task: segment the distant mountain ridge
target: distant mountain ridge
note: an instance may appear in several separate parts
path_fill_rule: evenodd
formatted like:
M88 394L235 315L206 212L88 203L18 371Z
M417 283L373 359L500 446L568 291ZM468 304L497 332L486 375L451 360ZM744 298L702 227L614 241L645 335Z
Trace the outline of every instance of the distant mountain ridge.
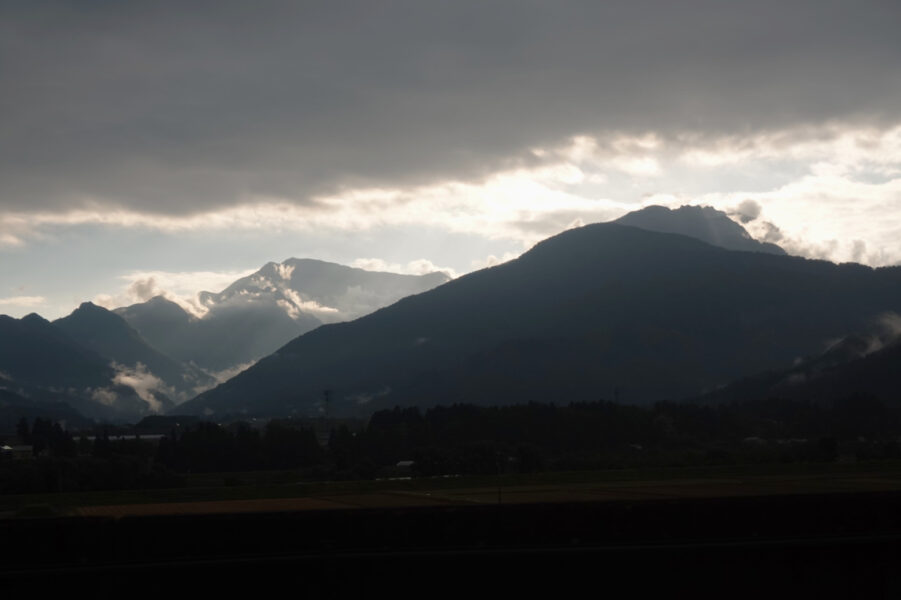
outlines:
M442 272L434 272L421 275L410 275L366 270L314 259L290 258L281 263L269 262L255 273L238 280L219 293L200 292L200 304L208 308L217 308L237 299L256 298L270 298L291 316L297 312L310 314L323 322L334 322L352 320L392 303L405 296L427 290L447 282L450 278Z
M825 341L861 329L880 312L901 309L901 268L875 269L853 264L837 265L774 253L728 251L679 234L660 233L617 223L604 223L573 229L543 241L514 261L470 274L349 323L326 325L299 337L233 379L183 405L180 410L202 413L315 414L321 407L324 389L331 390L331 410L357 414L385 406L463 402L494 404L534 401L585 401L618 396L625 401L644 402L695 395L748 374L778 367L820 348Z
M392 303L403 297L428 290L450 280L446 274L407 275L370 271L312 259L291 258L281 263L270 262L254 273L237 280L219 293L200 292L199 301L208 312L201 318L190 315L175 303L161 297L114 310L156 348L183 362L194 364L212 372L235 369L269 354L292 339L327 322L350 320Z
M320 411L326 389L335 413L359 414L395 404L479 403L616 399L632 403L692 397L756 373L777 372L799 356L818 356L804 366L806 378L872 352L867 340L847 335L864 329L886 311L901 312L901 268L874 269L852 264L841 265L786 256L780 247L758 243L724 213L707 207L647 208L613 222L574 229L545 240L514 261L452 280L440 273L416 276L371 272L311 259L294 259L268 264L217 293L204 292L198 296L207 313L199 318L162 296L111 312L88 303L52 324L34 313L18 320L0 315L0 388L9 392L10 406L19 411L20 397L49 407L64 401L92 419L128 418L162 411L214 384L213 372L221 381L264 356L254 367L178 408L196 414L314 415ZM827 339L844 339L818 357Z
M86 301L68 316L57 320L52 323L67 333L77 342L123 367L129 367L134 370L142 366L146 372L160 380L159 391L166 391L173 401L178 402L194 396L199 388L210 387L216 382L212 377L197 367L177 361L150 346L122 317L92 303Z
M304 331L322 324L311 312L319 312L336 321L404 294L435 286L448 278L442 274L415 276L368 272L319 261L292 259L281 264L270 263L250 277L240 279L219 294L204 293L202 297L208 312L202 319L190 314L178 305L161 297L112 312L87 301L67 316L51 323L35 313L19 319L0 315L0 391L4 392L1 419L26 414L56 414L74 424L81 415L100 420L132 420L145 415L162 412L216 384L219 368L237 370L254 360Z

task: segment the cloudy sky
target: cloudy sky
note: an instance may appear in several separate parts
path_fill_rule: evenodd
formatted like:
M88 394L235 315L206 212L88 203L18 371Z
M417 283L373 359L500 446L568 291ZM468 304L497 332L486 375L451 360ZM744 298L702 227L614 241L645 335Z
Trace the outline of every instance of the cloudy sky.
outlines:
M456 275L517 255L537 241L577 224L608 220L649 204L709 204L728 211L744 206L753 235L778 242L794 254L880 266L901 263L901 5L897 0L709 2L617 1L291 2L147 2L7 0L0 10L0 314L60 316L87 298L118 305L161 292L185 296L204 288L214 291L265 262L297 256L412 273L439 267Z

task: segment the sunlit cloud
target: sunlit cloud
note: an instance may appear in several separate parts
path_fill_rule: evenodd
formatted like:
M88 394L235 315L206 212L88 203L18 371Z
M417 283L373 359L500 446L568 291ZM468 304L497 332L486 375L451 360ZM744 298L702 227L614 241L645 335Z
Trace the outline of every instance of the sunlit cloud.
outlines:
M800 161L810 164L824 162L847 169L864 167L887 174L901 173L901 127L897 126L886 129L852 127L834 123L815 128L807 127L739 136L728 136L710 140L697 141L686 135L674 143L684 148L680 153L680 160L689 165L709 167L717 167L759 160L787 160Z
M643 157L626 157L614 159L611 163L615 168L631 175L640 176L656 176L661 174L661 167L658 161L654 157L645 156Z
M313 300L304 300L298 292L289 288L284 288L281 291L285 298L277 301L277 304L283 308L290 317L297 319L302 314L312 314L321 320L340 317L340 311L335 308L323 305Z
M753 137L743 141L723 139L702 154L696 147L685 151L679 159L708 170L730 171L761 164L794 163L801 166L800 175L783 182L776 182L762 191L741 189L695 194L662 192L646 195L642 203L675 206L683 204L709 205L731 213L743 203L753 202L761 213L753 219L739 219L754 237L779 244L792 254L841 262L852 261L877 266L901 263L901 239L896 235L901 229L901 126L886 131L829 128L812 137L797 132L793 139L784 134Z
M0 248L5 246L9 247L20 246L24 244L23 240L16 236L10 233L0 232Z
M122 275L118 278L123 281L123 287L118 293L97 295L93 300L96 304L111 309L147 301L156 296L162 296L178 304L190 313L199 317L206 313L207 309L198 300L199 293L203 291L219 291L236 280L252 273L254 269L233 271L195 271L181 272L159 271L136 271Z
M10 297L0 298L0 308L8 307L25 308L40 307L46 303L46 298L42 296L14 296Z
M559 161L531 168L519 168L501 172L477 182L451 181L410 188L371 188L350 190L331 196L316 198L315 202L302 204L288 198L255 196L246 198L245 204L208 213L186 216L143 214L128 210L100 206L64 212L7 213L0 216L0 230L21 240L46 228L97 225L121 228L145 228L174 233L215 230L308 231L327 229L359 231L382 227L411 225L440 227L452 232L473 233L493 238L525 239L533 242L547 233L535 225L544 222L568 225L577 214L586 221L603 220L621 213L628 205L601 198L589 197L570 191L568 187L586 182L587 177L578 164ZM603 181L603 174L595 173L591 182ZM576 143L574 153L578 155L580 143Z
M419 259L408 262L404 264L389 262L379 258L358 258L353 261L350 266L370 271L374 271L396 273L410 275L423 275L435 272L441 272L446 274L453 279L458 275L455 270L449 267L444 267L438 266L426 259Z
M574 226L613 219L647 204L707 204L731 212L743 201L752 200L763 209L763 217L747 225L753 236L773 238L775 226L781 234L780 242L789 252L833 260L859 260L877 266L901 261L901 241L897 237L901 216L901 126L881 129L829 123L819 127L792 128L748 135L711 137L687 132L670 135L654 133L574 136L558 145L530 148L523 156L510 158L511 167L476 180L449 180L408 187L360 187L301 201L297 198L249 195L239 205L193 215L145 214L99 204L65 212L3 213L0 217L0 235L18 242L55 228L101 225L113 228L143 228L176 234L195 231L245 231L274 232L369 231L392 227L424 227L518 242L524 250L544 238ZM457 276L453 270L430 264L379 264L376 259L360 258L356 266L407 273L441 270ZM194 292L176 292L156 277L156 286L183 299Z
M475 259L471 261L471 265L474 270L492 267L509 261L518 258L519 254L511 252L507 252L500 256L490 255L482 259Z

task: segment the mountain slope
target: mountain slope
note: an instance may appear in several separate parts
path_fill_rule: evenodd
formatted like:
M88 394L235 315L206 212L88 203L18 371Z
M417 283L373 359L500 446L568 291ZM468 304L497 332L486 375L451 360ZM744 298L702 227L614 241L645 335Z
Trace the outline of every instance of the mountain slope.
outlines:
M9 379L21 384L54 387L62 389L71 387L80 388L101 385L112 378L113 372L107 361L95 352L83 347L63 331L36 314L30 314L19 320L0 314L0 369Z
M901 405L901 340L896 336L888 340L872 335L851 335L835 343L824 352L790 367L757 374L737 381L720 389L689 401L705 404L714 404L753 401L773 398L808 401L825 405L850 398L870 395L890 404Z
M182 361L190 361L190 353L185 357L184 347L187 340L186 333L197 319L188 313L179 305L161 296L156 296L145 302L121 308L117 308L113 312L121 317L143 337L152 346L158 349L167 355Z
M772 243L764 243L754 240L742 226L730 219L726 213L707 206L683 206L677 209L671 209L661 206L650 206L643 209L629 213L613 222L652 231L684 235L730 250L758 252L781 255L787 254L782 248Z
M878 312L901 309L901 269L873 269L756 252L730 252L680 235L662 234L608 222L571 230L542 242L516 260L468 275L352 322L323 326L298 338L242 374L180 407L180 411L253 412L268 414L316 413L328 388L335 412L362 412L392 404L432 404L464 401L486 404L537 400L566 402L618 397L624 401L643 402L698 394L747 374L775 367L822 346L824 341L861 328Z
M64 331L36 314L32 314L19 320L0 314L0 374L4 387L16 394L35 402L64 402L86 417L100 419L128 418L167 408L172 405L166 398L138 391L130 385L131 381L112 367L108 359L81 345Z
M149 376L158 378L162 387L169 388L169 394L175 399L186 399L193 396L195 388L211 386L215 381L200 369L179 362L163 354L151 346L121 317L89 302L85 302L68 316L54 321L53 325L61 329L80 344L120 366L129 367L133 370L141 370L141 365Z
M306 314L293 318L274 301L267 299L241 298L233 302L224 302L212 309L201 319L190 315L174 302L159 296L145 302L112 311L120 316L154 347L181 362L195 365L213 373L229 369L255 360L297 336L319 325L319 320Z

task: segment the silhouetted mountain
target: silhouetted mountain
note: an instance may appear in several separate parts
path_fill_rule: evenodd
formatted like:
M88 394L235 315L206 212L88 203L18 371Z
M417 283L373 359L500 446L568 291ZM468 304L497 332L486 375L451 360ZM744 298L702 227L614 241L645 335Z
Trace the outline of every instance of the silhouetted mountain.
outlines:
M851 335L833 344L823 353L802 361L792 367L770 371L741 379L723 388L688 401L706 404L745 402L774 398L778 399L806 401L828 406L838 401L850 398L874 397L890 405L901 406L901 341L896 337L892 339L882 339L873 335Z
M198 388L209 388L214 382L213 378L198 368L177 361L163 354L148 344L122 317L89 302L85 302L68 316L54 321L54 325L60 328L80 344L121 367L129 367L133 377L142 376L146 384L153 385L174 400L184 400L194 396ZM154 376L159 379L158 383L152 380Z
M228 382L179 407L179 412L249 412L267 414L312 414L322 408L323 390L331 390L332 412L360 412L393 405L428 405L458 403L499 404L533 401L590 401L605 397L640 403L696 395L752 373L771 369L821 348L826 340L863 329L879 312L901 309L901 268L878 269L755 252L730 252L681 235L662 234L608 222L571 230L542 242L516 260L460 278L352 322L323 326L302 336Z
M83 347L62 330L33 312L19 320L0 314L0 369L7 378L17 383L62 389L91 387L104 384L112 378L113 372L107 361L95 352Z
M730 219L726 213L707 206L683 206L674 210L661 206L651 206L629 213L613 222L624 225L635 226L646 230L685 235L730 250L761 252L772 254L785 255L785 251L775 244L758 242L752 238L742 226Z
M255 273L238 280L219 293L202 292L198 299L207 312L202 318L193 317L174 303L160 297L116 311L157 349L183 362L191 362L211 371L225 371L251 362L269 354L292 339L319 326L322 322L336 322L358 317L413 293L417 293L444 283L449 278L442 273L415 276L372 272L311 259L289 259L281 263L268 263Z
M100 419L130 418L170 408L173 404L166 396L146 388L133 373L123 372L113 367L110 360L81 345L61 328L33 313L19 320L0 314L0 368L6 389L35 402L65 402L86 417Z
M113 312L121 317L154 347L170 356L182 360L189 360L172 351L182 348L185 341L185 333L197 319L188 313L179 305L161 296L156 296L145 302L122 308L117 308Z

